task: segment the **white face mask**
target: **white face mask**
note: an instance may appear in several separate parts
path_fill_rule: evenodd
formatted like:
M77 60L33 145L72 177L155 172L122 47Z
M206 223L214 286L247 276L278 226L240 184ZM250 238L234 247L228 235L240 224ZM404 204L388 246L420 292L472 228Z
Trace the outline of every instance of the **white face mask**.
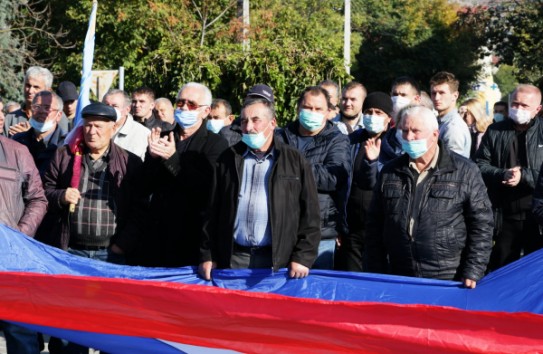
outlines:
M509 116L515 123L520 125L524 125L529 123L531 119L531 112L527 110L521 109L511 108L509 112Z
M393 103L393 107L394 113L397 113L403 108L410 104L411 100L405 97L398 95L399 96L395 96L391 97Z
M225 123L223 119L207 119L206 126L207 130L208 130L214 133L218 133L224 126Z
M29 123L33 129L34 129L40 133L44 133L50 130L54 126L54 122L51 120L43 122L40 122L34 119L35 118L30 118Z

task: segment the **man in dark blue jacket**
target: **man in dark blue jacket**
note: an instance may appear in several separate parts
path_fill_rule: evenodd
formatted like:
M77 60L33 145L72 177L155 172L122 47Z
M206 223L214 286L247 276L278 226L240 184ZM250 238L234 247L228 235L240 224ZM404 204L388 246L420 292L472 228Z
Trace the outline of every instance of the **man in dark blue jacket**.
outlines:
M348 181L351 171L350 145L348 137L340 132L337 127L326 119L326 115L330 102L329 93L320 87L314 86L305 89L298 101L298 119L285 127L279 134L283 141L292 146L296 147L305 157L311 165L317 186L321 219L321 233L322 237L319 248L319 254L313 268L324 269L333 269L335 248L339 237L347 232L345 211L348 191Z

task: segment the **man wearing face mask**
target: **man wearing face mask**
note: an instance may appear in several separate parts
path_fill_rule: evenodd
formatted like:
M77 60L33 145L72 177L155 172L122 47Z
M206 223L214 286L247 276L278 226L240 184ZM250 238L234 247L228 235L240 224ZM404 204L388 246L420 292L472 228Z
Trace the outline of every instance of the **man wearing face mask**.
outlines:
M63 145L67 132L61 128L58 124L62 116L63 108L63 104L62 100L56 93L49 91L40 91L34 95L31 107L32 116L30 117L29 122L31 129L27 131L19 133L13 136L14 140L26 146L29 150L32 156L42 178L46 170L58 147Z
M200 236L203 224L203 215L209 201L215 163L218 157L228 146L225 139L207 130L204 122L211 111L212 95L209 89L203 84L192 82L184 85L177 95L174 117L177 124L173 131L162 133L160 128L153 128L148 140L149 146L145 161L143 174L145 194L151 198L147 221L147 228L138 256L140 265L171 267L197 265L199 261Z
M495 122L499 122L504 120L508 115L508 104L503 101L499 101L494 104L493 109L493 113L494 113L493 117L493 121Z
M201 261L198 272L205 279L211 279L211 268L264 268L276 270L288 266L290 278L302 278L307 276L316 256L320 238L319 215L315 182L309 164L297 150L283 143L274 137L276 122L273 103L263 97L245 101L241 114L242 141L226 150L218 159L212 193L213 199L204 228L201 249Z
M543 162L543 124L536 116L541 109L541 92L535 85L518 85L512 95L508 119L490 125L482 139L480 146L475 156L475 161L479 166L488 189L489 195L493 204L496 220L495 243L492 253L489 269L494 270L502 266L519 259L522 254L526 255L543 247L543 238L540 234L538 225L532 214L532 197L540 169Z
M206 120L206 126L208 130L218 134L221 129L230 125L233 121L235 117L232 113L232 108L229 102L223 99L213 99L211 106L211 110L210 114Z
M367 271L417 277L462 281L466 288L475 288L477 281L484 276L492 245L493 215L482 177L476 165L472 162L447 149L439 139L438 123L432 111L425 107L417 106L406 109L402 114L400 128L403 133L402 144L406 154L385 165L378 177L368 214L365 240Z
M363 114L364 129L353 132L349 135L351 146L351 153L353 165L350 190L347 206L347 223L349 230L348 234L342 239L339 257L340 263L337 268L349 271L363 271L362 256L366 217L372 195L372 191L377 178L378 168L378 161L383 137L389 126L393 112L392 100L388 94L381 92L373 92L368 95L364 101L362 110Z
M403 154L404 152L401 146L401 131L395 127L400 124L399 119L402 110L411 105L420 105L422 97L418 83L413 78L406 76L395 78L391 88L391 96L393 107L392 119L396 126L388 129L381 140L381 147L378 160L378 170L380 170L385 163Z
M340 132L334 124L326 119L326 115L330 102L329 93L319 86L313 86L305 89L298 101L298 119L285 127L279 134L283 141L296 148L304 155L311 165L316 182L319 195L319 203L321 215L321 233L322 237L319 248L319 254L313 268L324 269L333 269L336 244L341 236L345 235L347 231L345 213L348 190L348 181L351 171L350 147L348 137Z

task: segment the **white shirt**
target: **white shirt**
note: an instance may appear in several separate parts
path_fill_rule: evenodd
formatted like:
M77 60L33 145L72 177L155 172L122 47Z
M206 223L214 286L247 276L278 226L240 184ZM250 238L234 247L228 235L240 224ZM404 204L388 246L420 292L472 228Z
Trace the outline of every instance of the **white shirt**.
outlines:
M143 160L144 160L148 144L148 137L151 133L150 130L143 125L134 121L133 117L129 114L124 125L119 129L114 138L114 143L126 150L133 153L138 156Z

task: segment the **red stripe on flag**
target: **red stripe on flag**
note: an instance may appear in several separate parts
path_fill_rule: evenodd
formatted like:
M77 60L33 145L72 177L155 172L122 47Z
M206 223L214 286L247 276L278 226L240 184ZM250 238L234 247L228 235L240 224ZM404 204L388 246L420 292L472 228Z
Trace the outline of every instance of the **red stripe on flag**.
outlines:
M89 277L52 276L29 273L1 272L0 277L0 318L27 323L84 331L156 338L187 344L230 349L245 352L261 353L292 352L411 352L431 351L440 353L465 352L503 353L514 352L536 352L543 348L543 316L529 313L503 313L466 311L453 308L422 305L400 305L359 302L338 302L288 297L274 294L227 290L214 287L161 282Z

